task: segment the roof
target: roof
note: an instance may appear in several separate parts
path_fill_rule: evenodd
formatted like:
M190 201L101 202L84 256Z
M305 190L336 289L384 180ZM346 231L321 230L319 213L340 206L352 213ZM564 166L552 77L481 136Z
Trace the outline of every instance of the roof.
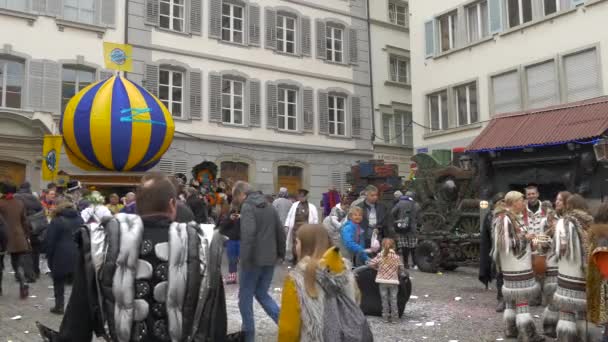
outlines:
M601 136L608 130L608 95L587 100L521 112L504 114L494 117L479 135L467 148L467 152L477 152L557 145L570 142L586 143L591 139Z

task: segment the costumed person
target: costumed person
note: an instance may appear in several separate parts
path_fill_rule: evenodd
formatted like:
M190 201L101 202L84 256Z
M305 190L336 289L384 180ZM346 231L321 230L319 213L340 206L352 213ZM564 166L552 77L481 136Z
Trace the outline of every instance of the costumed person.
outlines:
M539 192L537 184L530 184L525 188L526 204L526 208L523 214L523 219L526 231L535 236L544 235L542 224L542 220L546 218L546 211L544 211L539 198ZM539 284L541 292L529 302L530 306L538 306L542 304L542 297L544 281L544 271L543 274L536 274L535 272L536 279ZM533 265L535 261L540 263L544 262L545 255L539 255L539 253L534 247L532 251Z
M120 203L120 199L118 195L119 194L113 193L109 196L109 202L107 206L107 207L114 215L120 213L121 211L124 207L124 205Z
M399 289L399 279L400 275L405 275L405 269L400 257L395 251L396 246L395 241L389 238L382 239L382 251L373 259L369 263L370 266L377 269L376 283L378 283L382 304L382 316L386 323L397 323L399 319L399 310L397 304L397 297Z
M492 256L497 265L498 271L503 273L504 284L502 290L506 306L503 317L505 322L505 336L511 338L516 337L521 341L528 341L533 342L544 341L543 337L537 334L535 325L529 310L528 302L537 295L540 290L533 274L531 260L531 247L526 235L525 227L519 217L525 209L524 195L516 191L509 191L505 197L505 209L496 210L496 216L494 223Z
M135 194L136 193L130 192L125 195L125 204L122 210L120 211L123 213L131 214L135 214L136 212L136 198Z
M278 213L282 224L285 224L288 215L291 208L293 204L291 200L289 200L289 196L288 189L284 187L280 187L278 195L278 198L273 201L273 206Z
M586 297L587 236L589 227L593 222L593 218L588 212L587 205L583 197L575 194L566 201L566 214L557 222L554 238L554 246L558 264L558 272L557 289L552 300L559 310L559 319L556 330L558 342L566 342L584 340L586 332L585 322L587 309Z
M284 224L287 230L287 242L286 257L288 261L295 263L297 259L296 259L294 247L298 228L304 224L319 224L319 218L317 208L311 203L309 203L308 198L309 191L301 188L298 192L297 201L292 205Z
M323 221L323 226L327 229L333 244L341 249L343 247L341 243L341 230L343 226L346 221L348 212L350 208L350 205L348 200L345 196L341 201L341 202L335 205L332 209L330 213Z
M409 256L411 253L412 259L412 267L416 268L415 250L418 242L417 237L417 213L416 204L411 196L403 195L399 198L399 202L395 205L391 211L390 217L392 220L392 227L396 242L396 247L401 255L405 268L409 268Z
M366 250L365 245L364 230L360 227L363 220L363 210L359 207L351 207L348 214L348 218L341 231L341 239L344 249L340 251L347 260L357 266L363 265L369 261L369 255L373 252L370 248Z
M503 280L502 273L497 272L497 268L495 263L491 256L491 252L493 244L493 224L495 217L495 213L498 211L504 211L504 193L500 192L493 196L490 203L488 203L488 211L481 223L480 250L480 266L478 279L488 288L488 284L494 279L496 279L497 301L496 312L504 312L505 308L505 304L502 292Z
M546 216L541 223L543 234L540 235L533 239L533 244L532 246L537 253L537 258L545 258L544 265L546 271L538 270L543 273L542 286L543 286L542 293L544 302L546 306L543 312L542 318L544 335L551 337L556 337L556 326L559 319L559 311L553 301L553 297L557 287L557 279L558 271L557 258L553 245L554 233L558 220L558 214L553 208L550 202L544 200L541 205L546 214ZM542 259L533 260L533 265L542 268L543 264ZM560 194L557 201L559 202Z
M64 299L65 285L68 279L72 276L76 266L78 255L78 247L74 239L74 235L78 232L83 223L74 203L65 199L58 203L54 212L54 216L48 228L45 250L53 282L53 286L55 302L55 306L49 312L56 314L64 314Z
M92 230L97 230L104 219L113 216L112 212L104 205L105 199L99 191L93 191L84 198L89 205L88 207L81 211L81 217L85 224L89 225Z
M589 231L588 239L589 243L588 248L589 252L587 276L587 318L591 323L604 326L604 333L602 342L608 342L608 204L604 203L598 209L594 218L594 222Z
M80 252L71 296L58 333L38 323L38 327L45 341L76 342L91 341L93 333L107 341L116 342L143 341L148 342L183 341L226 341L226 307L220 269L222 250L225 238L217 233L208 246L209 238L196 224L175 223L177 194L170 178L161 174L146 174L137 190L138 206L138 215L119 214L104 222L104 231L93 231L86 227L79 230L76 239ZM96 234L105 235L105 239L96 239Z
M324 217L328 216L333 208L339 203L340 203L341 199L340 193L337 191L335 186L332 186L329 190L328 192L322 194L323 211L323 215Z
M52 212L56 206L57 194L56 190L48 190L44 197L44 198L41 202L42 205L45 211L47 217L49 221L51 220L52 216Z
M350 269L350 265L342 259L338 250L332 246L328 233L322 225L314 225L304 224L297 233L295 250L298 258L298 263L289 273L285 279L282 294L282 307L279 319L278 342L334 342L338 341L367 342L373 341L373 337L366 319L357 304L358 291L354 276Z
M218 224L220 233L229 239L226 243L226 249L228 261L228 275L226 284L237 284L237 278L238 264L240 253L240 216L237 210L232 208L230 204L226 201L223 205L222 209L222 213L219 219L219 224Z

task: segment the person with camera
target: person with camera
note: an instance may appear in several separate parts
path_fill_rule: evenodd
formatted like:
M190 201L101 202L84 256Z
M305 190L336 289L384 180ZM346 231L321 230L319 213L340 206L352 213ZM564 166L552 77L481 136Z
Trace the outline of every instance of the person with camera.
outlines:
M417 222L416 220L417 212L416 204L413 198L408 194L400 196L399 201L393 208L391 211L392 226L397 249L403 258L403 262L405 268L409 268L409 256L411 253L412 259L412 267L415 268L416 264L415 251L417 244L416 226Z

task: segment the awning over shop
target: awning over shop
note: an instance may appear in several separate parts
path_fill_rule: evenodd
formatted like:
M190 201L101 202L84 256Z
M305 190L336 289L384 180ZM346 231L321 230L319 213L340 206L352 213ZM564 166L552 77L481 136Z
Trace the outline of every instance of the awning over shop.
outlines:
M500 115L492 119L482 132L467 148L467 152L481 152L520 149L534 147L553 146L571 142L582 143L587 143L604 134L608 129L608 95L588 100L515 113Z
M83 186L88 187L88 186L109 187L132 187L137 186L140 182L141 178L143 174L109 174L103 175L75 174L68 177L72 180L77 180L81 182Z

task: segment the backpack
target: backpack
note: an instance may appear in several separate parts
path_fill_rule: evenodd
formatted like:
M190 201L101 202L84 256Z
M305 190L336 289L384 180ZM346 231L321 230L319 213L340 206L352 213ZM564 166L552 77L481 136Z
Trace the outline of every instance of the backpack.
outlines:
M411 210L404 208L399 208L397 212L399 214L398 215L394 222L394 228L396 233L402 233L400 234L408 233L412 231L411 218Z
M27 221L29 222L31 229L31 239L33 243L43 244L46 238L47 231L49 223L45 214L44 210L43 210L27 217Z

